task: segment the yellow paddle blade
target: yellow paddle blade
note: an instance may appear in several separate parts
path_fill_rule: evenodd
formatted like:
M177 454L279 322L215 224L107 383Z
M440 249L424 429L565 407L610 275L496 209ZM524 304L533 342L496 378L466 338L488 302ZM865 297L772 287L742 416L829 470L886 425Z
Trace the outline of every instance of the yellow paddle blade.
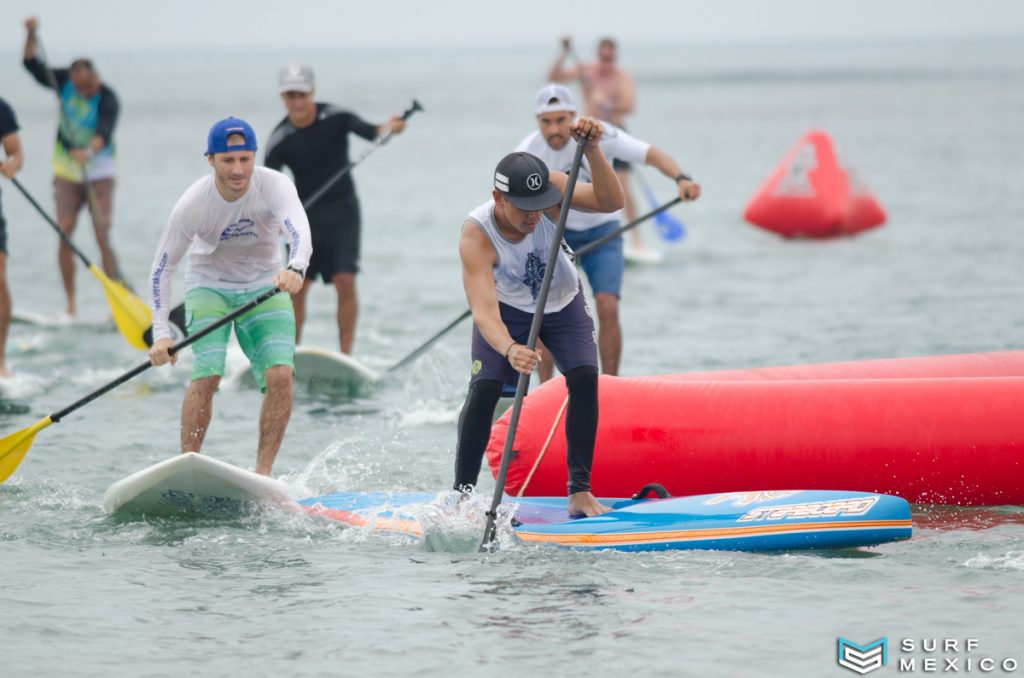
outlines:
M144 340L144 334L152 323L152 315L149 306L119 282L113 281L94 264L90 264L89 269L102 284L116 325L121 333L131 346L141 350L147 350L148 346Z
M27 428L23 429L0 440L0 483L4 482L14 471L18 466L31 446L36 434L42 429L53 423L51 418L47 417Z

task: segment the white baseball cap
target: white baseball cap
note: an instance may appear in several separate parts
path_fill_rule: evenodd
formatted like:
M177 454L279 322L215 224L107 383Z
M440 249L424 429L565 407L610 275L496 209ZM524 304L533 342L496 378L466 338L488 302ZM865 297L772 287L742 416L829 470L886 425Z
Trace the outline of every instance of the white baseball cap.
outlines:
M315 85L313 69L309 65L301 63L296 62L285 65L280 71L279 76L279 92L283 93L291 91L308 93L315 89Z
M566 111L575 113L576 107L571 91L563 85L550 83L539 90L536 96L535 114L539 115L544 113L562 111Z

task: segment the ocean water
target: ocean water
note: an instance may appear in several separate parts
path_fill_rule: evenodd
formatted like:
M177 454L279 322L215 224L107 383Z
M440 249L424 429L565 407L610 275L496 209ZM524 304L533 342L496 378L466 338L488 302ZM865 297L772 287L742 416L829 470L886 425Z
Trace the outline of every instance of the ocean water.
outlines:
M897 639L979 639L975 657L1024 659L1018 612L1024 600L1024 512L1018 506L988 509L918 508L916 537L908 542L843 554L581 553L512 545L489 555L440 550L269 509L228 523L185 521L119 522L103 515L99 501L109 483L174 453L186 367L146 373L40 433L19 470L0 487L0 676L341 675L590 675L843 676L834 659L837 636L863 644L887 636L895 660ZM1019 155L1024 146L1024 46L1007 42L914 43L627 47L621 56L638 80L639 106L629 129L673 154L705 189L699 203L675 210L689 231L681 244L662 244L649 226L644 239L666 255L662 266L628 268L623 295L624 375L1020 348L1024 319L1021 309L1024 206ZM549 47L493 50L151 53L95 53L97 66L123 99L114 236L125 274L141 291L164 220L185 188L208 170L202 154L208 124L227 114L247 117L265 138L283 112L274 83L279 64L298 55L317 67L320 97L378 121L419 99L427 111L412 118L406 133L377 151L354 173L365 212L357 356L376 369L390 366L465 309L455 242L465 214L488 197L490 173L497 160L532 129L531 100L553 55ZM299 394L275 472L308 496L338 490L442 490L451 484L457 414L466 390L469 327L451 333L413 367L356 399L332 399ZM782 155L809 128L829 131L847 164L855 166L890 214L885 227L850 240L787 242L745 224L740 216L747 200ZM12 326L7 362L19 375L0 396L0 426L7 435L71 403L143 360L111 330L99 284L79 269L81 324L70 327ZM15 308L54 316L64 304L55 263L56 236L6 181L2 199L10 235L8 268ZM56 115L52 97L16 67L0 71L0 92L18 111L28 163L19 179L45 205L49 205L49 155ZM259 394L225 388L218 396L205 451L246 468L254 463ZM334 348L333 295L326 287L313 293L306 343ZM99 259L85 220L75 239L90 258ZM646 172L661 200L672 198L672 184Z

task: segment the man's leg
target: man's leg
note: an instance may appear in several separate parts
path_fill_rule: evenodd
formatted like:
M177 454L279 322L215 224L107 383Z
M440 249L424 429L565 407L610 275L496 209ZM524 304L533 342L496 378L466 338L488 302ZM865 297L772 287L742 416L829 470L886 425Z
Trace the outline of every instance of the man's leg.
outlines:
M306 306L306 300L309 292L315 281L310 277L305 280L301 289L298 293L291 295L294 311L296 327L296 344L301 343L301 335L305 316Z
M84 186L56 176L53 183L57 222L59 229L70 237L75 227L78 213L84 201ZM66 308L66 313L71 316L76 315L75 290L75 267L73 250L61 239L59 244L58 255L59 268L67 301Z
M121 274L110 236L112 221L112 211L114 184L113 177L91 182L84 186L87 192L87 201L98 246L100 250L103 269L107 276L114 280L122 280Z
M570 515L596 516L607 512L611 509L599 503L591 492L590 480L598 419L598 374L596 368L589 366L581 366L566 371L566 382L569 394L569 400L566 413L567 465L569 478L568 489L568 511Z
M293 368L286 365L276 365L267 369L265 373L266 391L261 410L259 426L259 440L255 472L259 474L269 476L282 442L292 409L292 392Z
M515 383L519 376L506 358L491 347L474 324L472 331L471 347L472 373L468 396L459 417L454 490L468 492L476 485L486 447L490 437L494 411L501 396L502 385ZM524 343L528 337L532 315L499 303L501 318L513 339Z
M334 274L332 280L338 295L337 320L339 332L341 353L351 355L354 342L354 337L358 313L358 302L356 286L356 277L354 273L339 272Z
M235 331L241 348L251 362L254 376L265 394L260 414L256 469L257 473L269 476L283 439L291 413L296 329L291 296L278 294L273 296L235 321ZM236 306L265 292L268 288L248 291L234 300Z
M493 414L501 395L502 381L483 378L471 384L458 421L458 436L456 453L454 489L461 492L468 492L476 485L482 464L482 460L490 437Z
M6 274L7 264L6 266L7 256L6 251L0 250L0 377L9 377L13 374L6 369L5 360L5 348L11 316L11 302ZM3 229L3 218L0 214L0 229Z
M208 376L191 381L189 385L182 405L180 439L182 452L199 452L201 448L212 417L212 410L213 396L219 386L220 376Z
M182 452L200 451L212 417L212 401L224 371L227 345L231 330L230 324L216 330L191 345L193 357L192 377L182 405L180 438ZM230 310L224 297L216 291L206 288L195 288L187 292L185 297L186 315L190 320L187 329L188 335L193 335L220 319Z
M598 343L602 373L614 376L618 375L622 349L622 335L618 312L619 300L616 295L607 293L598 293L594 295L598 319Z
M562 310L546 316L541 333L557 365L564 375L569 395L566 417L567 463L569 480L568 489L568 510L570 514L592 516L607 512L609 508L596 501L590 490L590 477L598 420L598 389L597 348L594 335L594 324L581 289L572 302Z

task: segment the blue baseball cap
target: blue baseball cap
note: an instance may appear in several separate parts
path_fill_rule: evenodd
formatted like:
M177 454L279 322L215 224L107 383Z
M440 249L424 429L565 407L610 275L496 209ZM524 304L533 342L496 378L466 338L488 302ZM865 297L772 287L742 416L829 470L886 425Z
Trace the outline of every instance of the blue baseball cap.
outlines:
M257 151L257 145L256 134L252 127L246 121L233 117L229 117L216 122L209 130L206 155L211 155L218 153L241 151ZM228 137L234 134L241 134L245 140L243 144L228 145Z

